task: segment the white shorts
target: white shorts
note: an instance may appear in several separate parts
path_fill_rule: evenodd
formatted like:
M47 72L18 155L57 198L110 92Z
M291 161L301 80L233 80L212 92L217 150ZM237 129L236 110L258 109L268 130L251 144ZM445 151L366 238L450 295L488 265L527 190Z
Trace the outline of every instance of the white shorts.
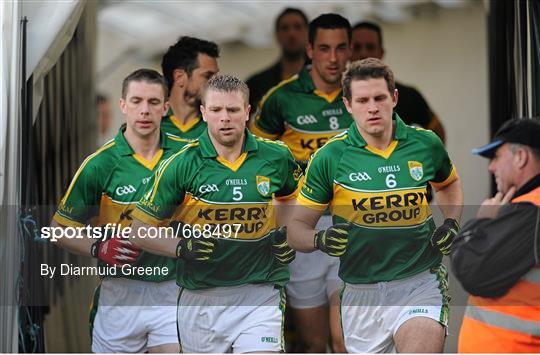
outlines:
M148 282L122 278L105 278L95 292L90 322L92 339L92 351L96 353L135 353L146 352L147 348L165 344L178 344L176 325L176 302L178 294L178 287L174 280L158 283Z
M185 353L225 353L229 352L242 353L259 351L264 352L277 352L284 351L283 329L285 302L284 292L270 284L259 284L230 287L223 287L201 290L193 290L181 289L178 304L178 329L181 351Z
M288 304L293 308L299 309L317 307L327 304L332 294L341 287L343 283L338 276L339 266L339 258L330 256L318 250L311 253L307 253L297 252L295 260L289 265L290 275L290 280L287 286L287 290ZM320 230L326 229L332 225L332 219L330 215L326 215L321 217L315 229Z
M342 290L341 299L341 315L345 344L348 353L356 353L396 352L393 336L405 321L415 317L427 317L435 320L446 328L448 324L449 304L450 298L448 294L448 275L443 265L405 279L394 281L371 284L346 284Z

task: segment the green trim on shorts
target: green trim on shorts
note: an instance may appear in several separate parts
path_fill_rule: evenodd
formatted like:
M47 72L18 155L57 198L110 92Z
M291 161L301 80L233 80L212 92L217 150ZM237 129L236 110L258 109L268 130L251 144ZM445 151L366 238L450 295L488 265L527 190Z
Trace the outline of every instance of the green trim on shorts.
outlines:
M275 288L277 288L279 292L280 299L279 308L280 309L282 313L281 330L281 350L282 352L286 352L285 345L285 319L286 301L286 297L285 288L281 286L276 285Z
M444 265L441 264L438 266L430 268L430 273L435 275L438 282L438 287L440 291L442 298L442 302L441 311L439 319L439 323L440 323L446 327L448 326L449 318L449 305L451 298L449 292L448 273Z
M101 284L101 279L100 281L96 288L95 288L91 306L89 314L89 322L90 340L91 345L92 343L93 331L95 318L97 314L99 301L100 292Z
M177 335L179 347L179 353L183 353L183 349L180 336L179 324L178 313L179 307L179 303L181 295L184 290L184 288L183 287L179 287L179 290L177 300L176 320L176 325Z

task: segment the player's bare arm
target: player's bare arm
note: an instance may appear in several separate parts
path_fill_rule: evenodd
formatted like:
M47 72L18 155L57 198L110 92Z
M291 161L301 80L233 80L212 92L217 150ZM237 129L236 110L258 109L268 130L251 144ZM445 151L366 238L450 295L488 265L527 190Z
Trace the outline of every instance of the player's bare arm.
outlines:
M445 218L450 218L454 219L458 222L460 220L463 208L463 192L461 182L458 176L453 182L439 189L435 189L435 195L436 201L438 206Z
M91 246L97 241L90 236L86 236L83 238L59 238L55 240L58 246L73 253L86 256L91 256ZM67 226L60 224L53 219L50 224L52 228L67 228Z
M292 209L292 214L287 225L288 233L288 243L295 250L303 252L311 252L316 250L314 243L314 235L318 232L314 228L316 225L323 212L305 207L300 205L295 205Z
M152 228L158 228L134 218L131 228L130 240L132 241L134 245L153 254L169 257L176 257L176 248L179 241L177 238L173 238L172 235L163 235L162 238L147 238L145 232Z

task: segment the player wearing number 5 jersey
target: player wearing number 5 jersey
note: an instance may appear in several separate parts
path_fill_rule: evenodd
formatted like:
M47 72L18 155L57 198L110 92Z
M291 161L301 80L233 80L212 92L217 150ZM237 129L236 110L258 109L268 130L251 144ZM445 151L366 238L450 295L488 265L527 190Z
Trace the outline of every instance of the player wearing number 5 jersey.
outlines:
M140 69L127 76L123 83L120 106L127 123L121 127L116 137L87 158L76 173L53 218L53 226L77 227L89 224L96 226L115 224L125 227L130 226L133 212L159 162L179 151L188 141L170 136L160 131L161 117L166 110L167 87L162 76L154 70ZM97 257L99 268L105 268L109 264L132 264L138 269L122 267L117 269L116 277L110 276L104 277L95 293L91 317L92 351L99 353L128 352L174 352L178 350L174 309L177 287L174 282L176 267L174 259L143 252L134 260L139 253L129 241L114 238L104 241L97 241L91 238L77 239L60 238L57 244L75 253ZM158 273L137 273L133 271L146 267L158 267L165 271Z
M178 327L180 344L184 352L209 352L213 353L262 351L275 353L283 349L282 330L284 298L282 290L289 277L287 262L291 260L283 234L275 230L283 212L273 208L282 200L295 198L302 172L286 145L253 136L245 127L249 116L248 91L246 84L232 76L215 76L208 82L203 93L201 111L209 129L178 153L163 163L134 214L134 229L157 225L169 219L189 225L189 233L184 233L184 240L191 239L194 245L205 238L214 241L215 248L206 260L187 260L176 252L178 240L136 240L137 245L164 255L179 256L179 271L177 281L181 288L178 306Z
M355 121L348 130L332 139L314 155L306 171L305 181L289 226L289 241L295 249L303 251L321 250L333 256L340 256L340 277L345 283L341 298L342 323L347 351L355 353L374 352L440 352L443 348L448 315L447 275L441 264L442 255L447 253L457 232L462 208L462 189L454 167L441 141L433 132L408 126L393 112L398 98L391 69L377 59L371 58L352 63L344 74L343 83L345 104ZM426 197L426 187L429 182L434 187L438 205L446 219L442 226L436 229ZM314 226L321 213L329 206L335 225L324 231L315 231Z

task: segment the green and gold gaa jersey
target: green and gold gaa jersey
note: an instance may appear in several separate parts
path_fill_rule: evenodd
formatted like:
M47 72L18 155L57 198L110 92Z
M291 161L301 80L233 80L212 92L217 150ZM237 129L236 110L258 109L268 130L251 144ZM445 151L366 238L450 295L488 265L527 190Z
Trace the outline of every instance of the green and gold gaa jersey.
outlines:
M197 289L258 283L272 283L283 286L289 279L288 267L280 265L274 260L272 252L272 241L275 222L273 199L294 199L298 192L298 182L303 174L286 145L254 136L247 131L242 155L234 163L229 162L218 155L206 132L193 142L188 144L178 153L162 163L146 193L134 213L134 217L148 224L157 225L168 219L181 221L200 231L210 231L207 236L218 239L213 256L210 260L189 262L178 259L178 284L188 289Z
M431 131L409 127L394 113L395 127L394 139L385 152L367 145L354 123L347 131L333 138L314 155L307 168L305 180L298 198L300 204L313 209L323 210L329 207L335 223L350 221L356 225L349 235L349 242L346 253L341 257L339 276L346 282L354 284L373 283L401 279L414 275L440 263L442 256L438 249L431 246L429 239L435 227L426 196L426 187L429 182L437 189L452 183L458 177L441 140Z
M342 99L342 93L341 88L329 95L323 93L316 89L308 70L304 68L301 72L290 79L284 81L269 91L261 101L258 113L250 128L253 133L264 138L281 140L290 148L297 160L305 164L316 150L322 146L333 136L347 129L353 121L346 109Z
M170 108L167 115L162 117L161 126L161 130L165 132L180 138L187 139L194 139L200 136L205 130L207 125L202 118L202 116L199 112L188 124L182 124L174 115Z
M115 138L86 158L76 173L53 218L59 224L70 227L82 227L87 225L100 226L110 223L120 224L123 228L132 224L132 213L135 209L137 201L143 196L145 187L149 182L158 163L178 152L188 141L171 136L162 132L160 150L152 161L148 161L134 152L124 137L125 126L123 126ZM169 267L168 275L120 276L144 281L159 282L175 278L175 260L151 254L143 251L134 266ZM99 266L106 265L100 261Z

